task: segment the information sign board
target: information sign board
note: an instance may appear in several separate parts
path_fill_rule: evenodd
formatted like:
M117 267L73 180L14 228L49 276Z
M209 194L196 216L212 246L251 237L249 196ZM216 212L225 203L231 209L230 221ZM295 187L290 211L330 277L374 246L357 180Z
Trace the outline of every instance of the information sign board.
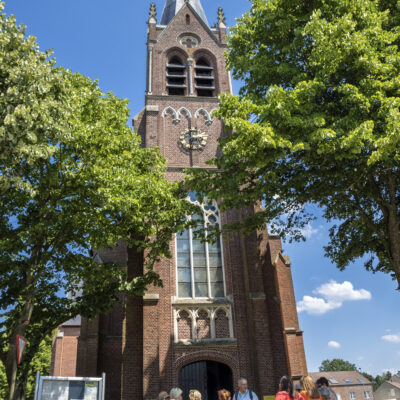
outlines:
M64 377L51 377L41 376L38 371L36 382L35 395L34 400L104 400L105 380L105 374L103 374L102 378L86 378Z

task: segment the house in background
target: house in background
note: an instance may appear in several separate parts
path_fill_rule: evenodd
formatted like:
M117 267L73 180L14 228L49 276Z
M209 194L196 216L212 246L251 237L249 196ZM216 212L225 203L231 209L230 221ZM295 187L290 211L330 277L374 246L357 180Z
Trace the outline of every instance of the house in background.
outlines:
M334 390L337 395L337 400L376 400L374 397L373 387L372 383L357 371L341 371L337 372L318 372L309 374L313 379L315 381L324 376L330 383L330 387Z
M79 316L74 319L68 321L59 328L56 336L53 340L52 353L52 357L50 371L50 376L73 377L77 376L76 375L77 362L76 355L78 348L78 341L81 331L81 317Z
M386 381L382 384L380 386L374 393L375 399L378 400L400 400L400 371L395 375L390 379L391 380Z

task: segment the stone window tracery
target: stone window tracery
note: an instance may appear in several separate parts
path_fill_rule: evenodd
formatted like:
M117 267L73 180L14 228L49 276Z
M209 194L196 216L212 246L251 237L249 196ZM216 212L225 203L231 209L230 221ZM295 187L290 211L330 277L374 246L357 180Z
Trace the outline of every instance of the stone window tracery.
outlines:
M196 195L191 193L188 198L192 203L200 207L202 211L202 215L194 215L189 218L198 222L197 227L192 228L176 235L177 292L178 298L205 298L212 299L225 297L225 286L223 264L222 244L220 238L214 243L203 243L200 239L195 237L196 230L206 228L220 224L220 214L216 203L207 201L201 204L197 199Z
M234 340L233 322L232 315L232 309L231 304L227 304L221 305L204 305L198 306L176 305L174 309L174 330L175 342L180 342L219 341Z

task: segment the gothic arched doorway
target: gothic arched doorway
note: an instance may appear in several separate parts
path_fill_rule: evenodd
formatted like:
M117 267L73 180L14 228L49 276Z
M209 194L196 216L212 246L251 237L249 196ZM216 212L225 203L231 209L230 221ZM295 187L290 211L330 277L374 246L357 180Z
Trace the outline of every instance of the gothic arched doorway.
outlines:
M192 363L182 368L179 374L179 385L183 392L183 398L187 400L190 389L196 389L201 392L203 400L217 400L217 392L222 389L228 389L232 394L233 388L233 377L231 369L227 365L213 361L201 361Z

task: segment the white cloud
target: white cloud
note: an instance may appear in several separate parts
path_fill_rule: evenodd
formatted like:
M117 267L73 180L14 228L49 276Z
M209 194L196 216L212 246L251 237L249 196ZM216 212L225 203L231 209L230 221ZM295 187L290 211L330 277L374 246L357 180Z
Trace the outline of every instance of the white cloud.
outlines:
M330 341L328 344L329 347L338 349L339 347L340 349L341 345L339 342L334 341Z
M320 232L321 227L317 228L313 228L311 224L309 222L306 227L304 227L301 231L302 235L307 239L309 239L316 234Z
M328 302L322 298L318 298L309 296L304 296L302 300L297 303L297 311L302 312L304 311L311 315L322 315L327 312L336 308L340 308L341 304L336 304Z
M370 300L372 296L370 292L364 289L355 290L352 282L346 281L341 284L334 281L330 281L330 282L322 285L313 292L322 296L331 301L338 302L361 300Z
M351 282L346 281L342 283L338 283L332 280L328 283L319 286L313 293L322 297L304 296L302 300L297 303L297 308L298 312L306 312L311 315L322 315L332 310L342 307L344 302L349 301L370 300L372 296L370 292L364 289L356 290Z
M389 334L381 337L382 340L393 343L400 343L400 334Z

